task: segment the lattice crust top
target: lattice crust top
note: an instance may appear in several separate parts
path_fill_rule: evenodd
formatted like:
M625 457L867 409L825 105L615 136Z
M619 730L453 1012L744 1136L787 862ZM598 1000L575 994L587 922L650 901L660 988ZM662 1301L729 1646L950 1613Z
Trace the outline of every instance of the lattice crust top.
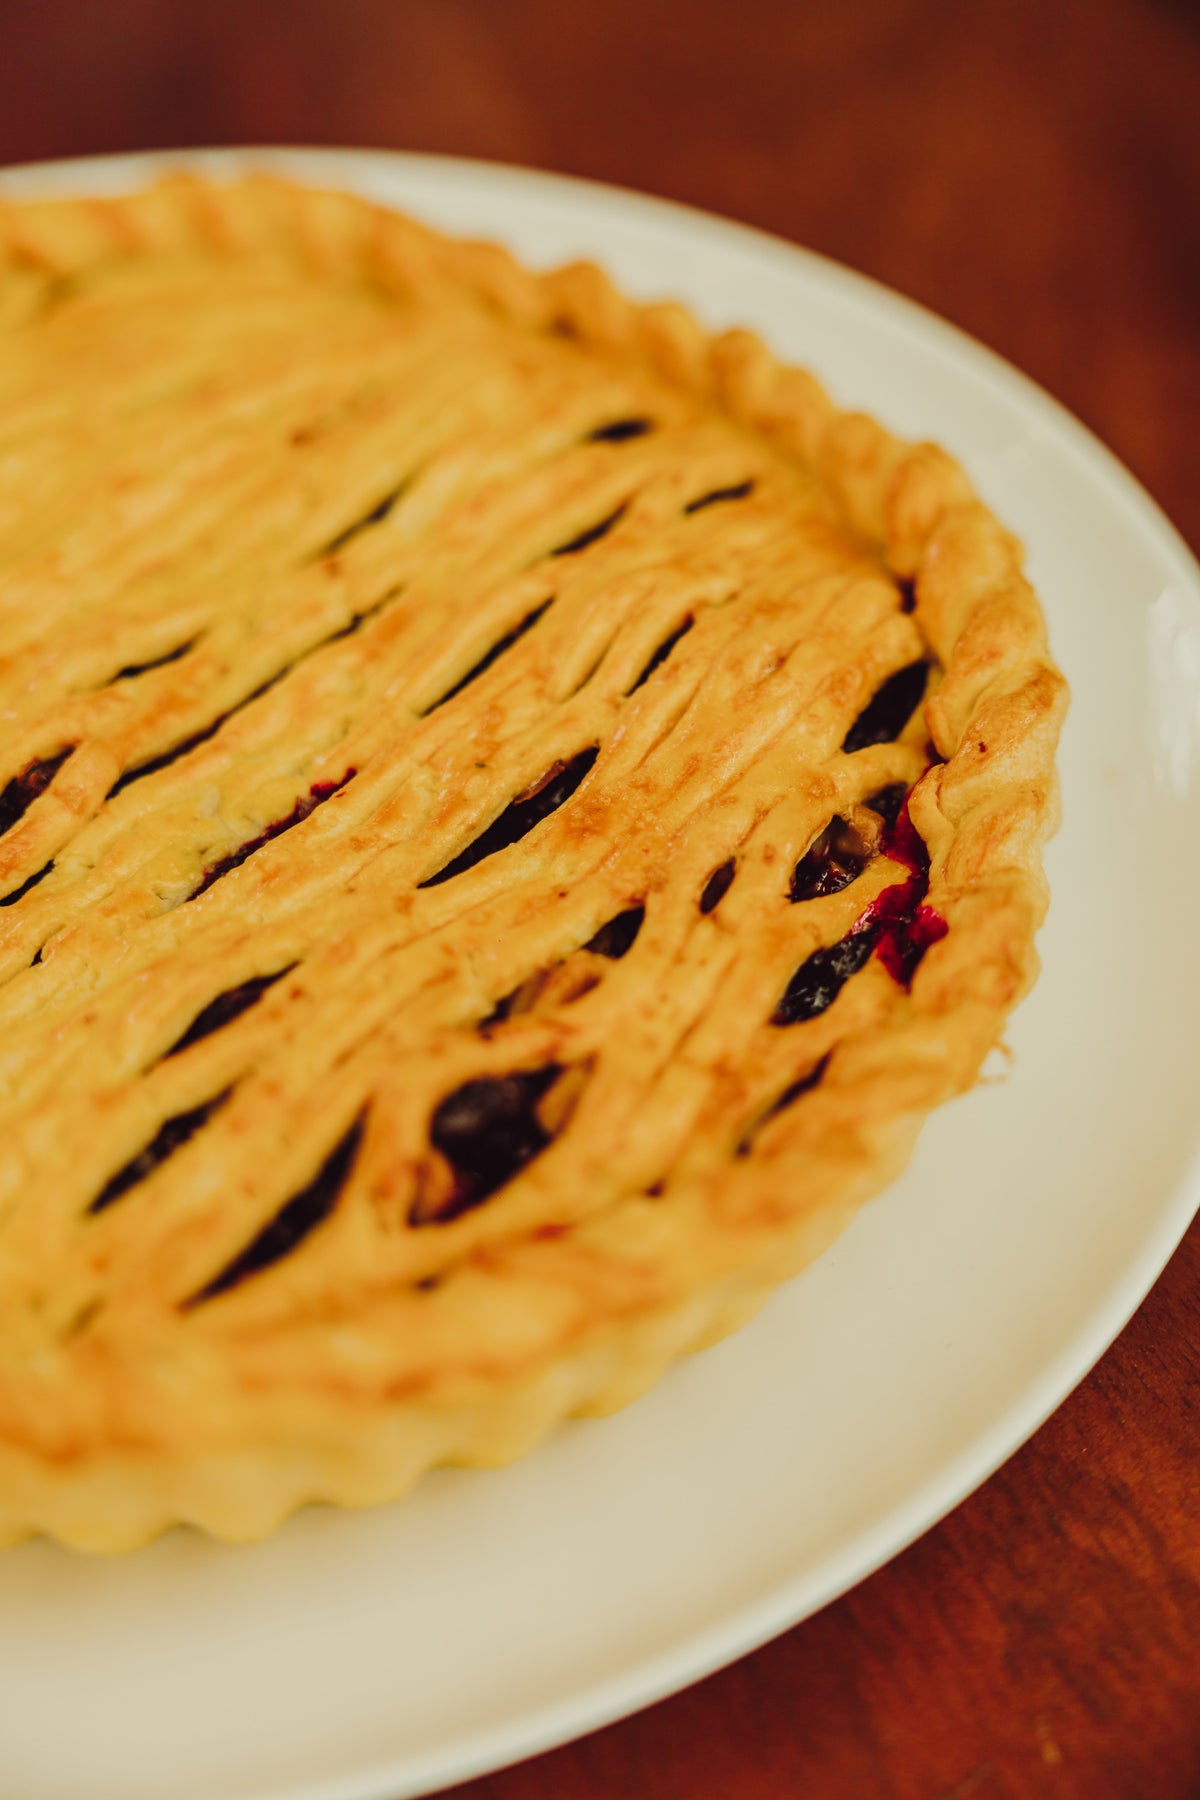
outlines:
M377 1500L438 1459L503 1460L566 1411L617 1404L815 1253L903 1160L923 1112L969 1083L1035 970L1032 936L1045 908L1039 847L1054 821L1053 749L1064 698L1017 548L938 449L900 444L739 331L711 339L676 305L632 306L590 265L534 276L495 247L455 243L357 200L255 179L224 189L179 179L128 199L0 207L0 1109L0 1538L42 1527L78 1544L122 1548L181 1518L234 1538L265 1531L304 1499Z

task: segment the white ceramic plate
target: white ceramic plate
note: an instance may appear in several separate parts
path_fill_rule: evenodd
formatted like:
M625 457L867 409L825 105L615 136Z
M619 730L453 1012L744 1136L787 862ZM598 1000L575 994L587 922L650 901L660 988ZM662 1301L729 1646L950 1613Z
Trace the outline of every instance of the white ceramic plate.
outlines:
M653 1394L614 1420L570 1426L525 1462L501 1474L439 1473L405 1504L360 1516L311 1511L260 1548L229 1551L180 1532L128 1560L94 1563L36 1543L0 1558L0 1792L35 1800L400 1800L519 1758L646 1704L768 1639L860 1579L945 1513L1031 1433L1098 1357L1151 1285L1200 1201L1195 1050L1200 946L1189 924L1200 887L1200 570L1142 491L1081 427L1023 378L941 322L853 274L758 234L650 200L553 178L437 159L342 153L223 153L184 159L223 173L252 160L366 191L461 232L499 236L535 264L592 254L636 295L682 295L709 323L750 322L785 356L815 367L844 403L865 405L904 435L936 437L960 456L992 507L1023 536L1075 700L1061 754L1066 823L1048 858L1055 902L1042 939L1045 975L1013 1025L1014 1072L935 1116L909 1173L742 1335L678 1368ZM179 158L120 159L14 172L9 189L64 191L132 186Z

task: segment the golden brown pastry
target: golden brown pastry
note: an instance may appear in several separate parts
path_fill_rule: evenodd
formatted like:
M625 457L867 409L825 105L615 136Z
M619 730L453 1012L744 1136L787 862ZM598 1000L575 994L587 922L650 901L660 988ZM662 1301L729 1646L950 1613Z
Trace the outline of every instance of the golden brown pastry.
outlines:
M939 449L901 444L740 331L710 339L677 305L633 306L591 265L534 276L496 247L456 243L360 200L258 179L223 188L179 178L133 198L0 206L0 1540L40 1530L85 1548L125 1549L179 1520L235 1540L260 1535L311 1498L361 1505L394 1497L431 1463L510 1460L565 1414L622 1405L678 1355L725 1332L818 1251L903 1163L925 1112L969 1084L1036 969L1032 938L1046 906L1039 850L1055 819L1054 746L1065 696L1015 544Z

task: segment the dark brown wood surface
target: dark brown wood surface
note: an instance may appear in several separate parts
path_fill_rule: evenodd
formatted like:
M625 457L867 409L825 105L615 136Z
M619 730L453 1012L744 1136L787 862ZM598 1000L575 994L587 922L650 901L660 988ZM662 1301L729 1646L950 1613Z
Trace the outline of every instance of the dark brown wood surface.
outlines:
M1044 384L1103 437L1200 548L1200 9L1150 0L504 0L0 0L0 163L127 149L228 142L311 142L443 151L534 165L626 184L746 220L840 259L915 297L989 343ZM575 1744L453 1790L457 1800L777 1800L1000 1800L1032 1794L1118 1800L1196 1800L1200 1786L1200 1232L1195 1226L1145 1305L1090 1378L997 1476L908 1552L820 1615L700 1686Z

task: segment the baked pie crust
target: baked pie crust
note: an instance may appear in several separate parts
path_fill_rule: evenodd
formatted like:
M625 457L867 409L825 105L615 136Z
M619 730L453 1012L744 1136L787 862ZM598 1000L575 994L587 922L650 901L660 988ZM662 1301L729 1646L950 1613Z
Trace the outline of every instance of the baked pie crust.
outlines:
M0 207L0 1100L0 1542L39 1530L86 1549L123 1550L182 1520L230 1540L260 1537L309 1499L359 1505L394 1498L432 1463L505 1463L566 1415L623 1405L680 1354L723 1335L817 1253L904 1163L925 1112L968 1086L1035 972L1034 933L1046 906L1039 851L1055 820L1054 746L1066 695L1016 545L939 448L900 443L739 330L711 338L676 304L633 305L590 264L534 275L495 246L455 242L358 199L256 178L223 187L179 177L133 197Z

